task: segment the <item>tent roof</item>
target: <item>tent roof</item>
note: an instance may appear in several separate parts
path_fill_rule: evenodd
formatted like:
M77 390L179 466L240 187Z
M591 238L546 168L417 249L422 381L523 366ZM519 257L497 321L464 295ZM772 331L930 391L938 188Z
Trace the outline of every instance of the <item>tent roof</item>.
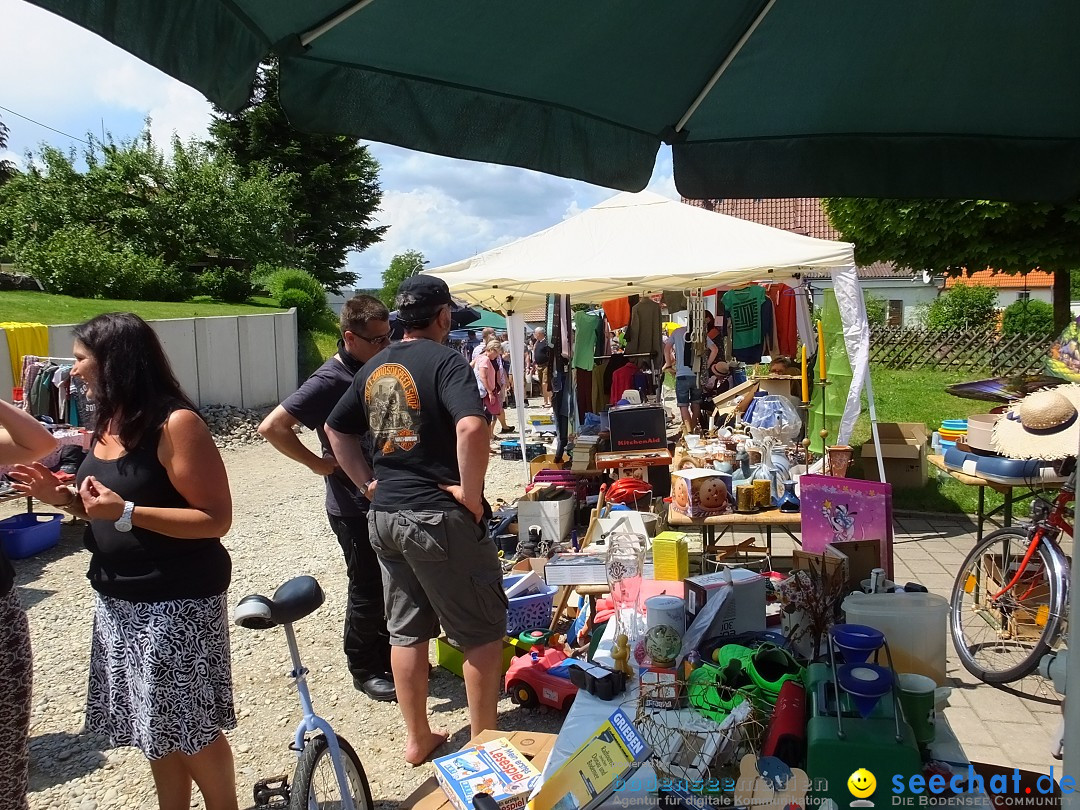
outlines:
M786 279L803 270L821 271L855 264L852 244L812 238L697 208L650 192L622 193L548 229L464 260L426 271L445 280L454 296L497 311L521 311L536 306L549 293L560 293L593 303L625 295L673 289L722 286L755 280Z

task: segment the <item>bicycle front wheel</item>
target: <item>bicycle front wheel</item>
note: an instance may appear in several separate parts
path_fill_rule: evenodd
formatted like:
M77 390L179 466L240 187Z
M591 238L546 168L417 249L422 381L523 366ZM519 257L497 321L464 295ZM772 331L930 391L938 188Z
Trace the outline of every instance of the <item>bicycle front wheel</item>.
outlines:
M1063 617L1064 586L1047 542L1040 542L1025 566L1023 562L1031 541L1026 529L1007 527L989 534L966 557L954 583L951 600L950 629L954 646L965 669L981 681L992 684L1002 684L1019 680L1035 671L1041 658L1056 640Z
M344 805L328 742L324 735L318 734L307 741L296 767L290 793L290 810L343 810ZM354 810L372 810L373 802L365 773L359 758L349 743L338 735L337 740L340 750L348 794L351 798Z

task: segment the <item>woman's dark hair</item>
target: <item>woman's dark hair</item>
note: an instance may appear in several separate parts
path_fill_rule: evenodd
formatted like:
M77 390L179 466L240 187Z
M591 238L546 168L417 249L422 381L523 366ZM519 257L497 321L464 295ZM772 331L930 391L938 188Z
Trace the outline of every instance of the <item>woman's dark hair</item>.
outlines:
M105 429L113 419L119 417L117 431L121 444L127 449L135 448L151 433L162 426L172 411L180 409L198 410L181 388L156 333L143 319L133 313L106 313L98 316L75 327L72 336L86 347L97 363L97 378L93 387L96 410L95 438L100 439Z

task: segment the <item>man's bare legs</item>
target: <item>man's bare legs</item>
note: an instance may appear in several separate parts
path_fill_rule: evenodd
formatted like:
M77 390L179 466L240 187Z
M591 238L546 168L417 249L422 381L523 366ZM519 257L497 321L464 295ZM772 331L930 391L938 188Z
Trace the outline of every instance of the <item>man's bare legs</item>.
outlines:
M428 688L428 641L410 646L391 646L391 663L399 706L408 731L404 754L406 761L415 767L426 761L434 751L448 739L450 733L444 729L433 730L429 724L427 710Z
M497 728L498 702L502 683L501 664L503 641L498 640L464 650L463 672L470 715L471 735L474 737L484 730Z

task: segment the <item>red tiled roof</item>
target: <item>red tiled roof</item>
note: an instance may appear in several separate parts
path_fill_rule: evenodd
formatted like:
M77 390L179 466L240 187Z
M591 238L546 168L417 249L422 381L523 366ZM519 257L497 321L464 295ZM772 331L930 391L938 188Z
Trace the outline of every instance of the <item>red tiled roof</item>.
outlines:
M950 277L946 279L945 288L950 289L955 287L959 283L986 286L1002 289L1053 288L1053 273L1035 270L1022 274L1017 273L1013 274L988 269L974 272L966 271L963 276Z
M839 240L841 235L830 224L819 198L733 199L717 199L691 200L683 198L683 202L715 212L748 220L756 223L820 239ZM914 273L909 270L897 270L891 262L877 262L865 267L856 267L859 279L913 278ZM811 280L829 278L829 273L804 273L803 277Z
M538 322L542 322L546 320L546 306L541 306L523 313L523 320L527 323Z
M688 204L773 227L816 238L835 240L839 239L839 234L830 224L819 198L779 198L775 199L725 199L683 200Z

